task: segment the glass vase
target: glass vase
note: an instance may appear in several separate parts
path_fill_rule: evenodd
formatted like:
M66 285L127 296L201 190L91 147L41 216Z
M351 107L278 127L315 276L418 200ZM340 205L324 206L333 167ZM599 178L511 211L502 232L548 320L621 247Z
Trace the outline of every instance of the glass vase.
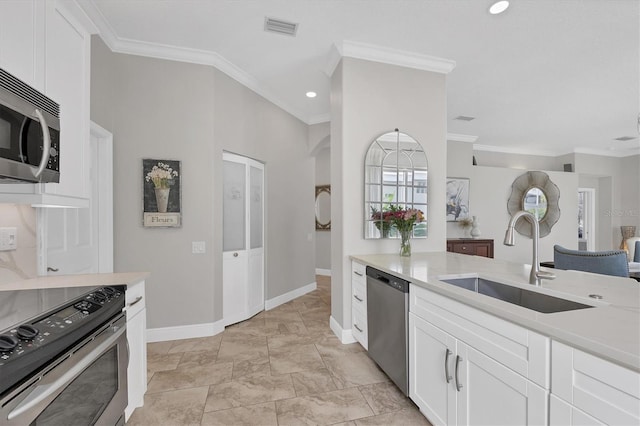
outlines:
M407 257L411 256L411 245L410 240L411 230L402 230L398 232L400 232L401 240L401 244L399 254L401 256Z

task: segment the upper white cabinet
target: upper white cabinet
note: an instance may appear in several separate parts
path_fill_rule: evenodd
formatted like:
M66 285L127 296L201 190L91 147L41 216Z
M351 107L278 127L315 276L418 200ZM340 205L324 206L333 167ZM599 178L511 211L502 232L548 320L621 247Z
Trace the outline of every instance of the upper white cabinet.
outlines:
M60 157L60 183L0 185L0 202L8 202L83 207L89 207L90 181L90 129L90 34L67 7L74 5L60 1L18 0L20 1L0 1L0 66L44 93L60 104L61 116Z

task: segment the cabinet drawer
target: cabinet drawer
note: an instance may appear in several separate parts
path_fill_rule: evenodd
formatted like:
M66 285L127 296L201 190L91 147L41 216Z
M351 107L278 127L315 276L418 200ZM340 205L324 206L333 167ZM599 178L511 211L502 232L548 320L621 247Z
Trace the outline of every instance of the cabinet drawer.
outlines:
M553 341L551 359L553 367L553 372L551 382L551 393L566 401L573 406L603 423L608 424L640 424L640 374L626 368L558 342Z
M359 282L366 283L366 267L365 265L355 261L352 261L352 282Z
M145 295L145 283L146 282L142 281L137 283L132 284L128 284L125 293L125 307L127 314L127 318L133 318L136 314L144 309L146 304Z
M550 342L547 337L449 298L415 285L410 285L410 311L506 366L512 370L548 390L550 369L549 352Z
M368 349L368 344L367 321L366 310L362 311L355 307L352 311L352 333L355 339L366 349Z
M367 301L366 284L358 282L352 282L352 303L353 307L357 307L363 311L363 312L367 312Z

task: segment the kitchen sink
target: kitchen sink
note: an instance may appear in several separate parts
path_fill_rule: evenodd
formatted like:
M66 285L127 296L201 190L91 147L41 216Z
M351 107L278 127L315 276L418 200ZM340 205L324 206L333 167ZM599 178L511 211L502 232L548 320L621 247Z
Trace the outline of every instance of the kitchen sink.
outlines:
M536 311L543 313L552 313L582 309L591 308L595 306L580 303L509 285L476 276L470 276L468 277L439 277L440 281L468 290Z

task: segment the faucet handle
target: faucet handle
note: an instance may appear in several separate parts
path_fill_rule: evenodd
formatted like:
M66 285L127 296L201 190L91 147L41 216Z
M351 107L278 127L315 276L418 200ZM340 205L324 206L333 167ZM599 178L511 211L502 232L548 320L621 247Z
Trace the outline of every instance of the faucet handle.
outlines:
M537 271L535 274L538 279L545 279L552 280L556 278L556 276L554 273L546 271Z

